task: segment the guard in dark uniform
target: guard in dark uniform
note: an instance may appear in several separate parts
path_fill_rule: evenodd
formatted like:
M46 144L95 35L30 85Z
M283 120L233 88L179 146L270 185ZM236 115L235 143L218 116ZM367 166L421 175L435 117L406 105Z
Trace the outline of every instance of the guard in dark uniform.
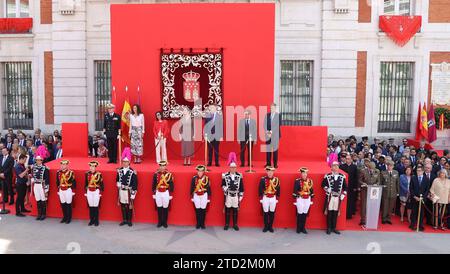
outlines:
M137 172L130 167L130 161L126 156L122 160L122 167L117 170L117 175L116 179L118 190L118 201L121 206L123 221L118 225L122 226L128 224L128 226L132 226L132 216L134 200L136 196L138 187Z
M102 174L95 169L100 164L96 161L89 162L90 169L85 175L85 185L87 201L88 202L90 219L89 226L93 225L98 226L99 224L99 206L101 194L104 190L104 186Z
M331 173L326 174L322 182L322 188L325 190L326 194L324 213L327 215L327 229L326 233L329 234L333 232L336 234L341 234L336 229L337 220L341 202L345 197L347 193L347 187L345 175L339 173L339 162L333 162L331 168Z
M56 175L56 183L60 200L62 210L63 214L63 219L59 222L69 224L72 218L72 201L75 194L76 185L74 173L72 170L68 169L69 161L67 160L62 160L60 163L61 166Z
M196 213L196 221L197 219L196 229L205 229L205 223L206 209L207 205L210 201L209 199L211 195L211 191L209 177L205 175L206 167L203 165L196 166L197 174L193 176L191 183L191 187L190 191L192 196L192 200L194 204Z
M154 174L153 179L152 185L153 197L155 200L156 205L158 214L158 222L157 226L158 228L162 226L167 229L168 225L167 223L168 217L168 210L170 201L173 197L170 195L174 189L174 179L172 173L167 170L167 161L159 161L159 170Z
M48 195L49 187L49 171L47 167L43 163L43 158L39 155L35 157L35 163L32 167L31 178L32 188L37 205L38 214L37 215L36 220L44 220L46 217L46 212Z
M266 166L265 171L266 169L267 175L262 177L260 181L259 188L259 194L264 216L264 225L263 232L269 231L272 233L274 232L273 228L273 224L275 215L276 204L278 203L278 199L280 194L280 182L279 178L275 177L274 174L275 168L272 166Z
M120 137L121 120L121 116L114 112L115 106L112 104L108 104L107 107L108 111L104 117L104 126L103 131L106 136L107 140L108 157L109 159L108 163L117 163L117 150L118 140Z
M222 188L224 192L225 197L224 201L225 209L225 223L224 230L228 230L230 221L230 216L232 210L233 213L233 227L236 231L240 230L237 224L238 216L238 211L244 194L244 190L243 177L241 173L236 172L236 163L232 162L229 167L230 167L229 172L223 173L222 176Z
M301 233L308 234L305 228L306 222L310 207L313 204L312 199L314 196L313 187L313 183L312 179L308 177L308 169L305 167L303 167L298 170L301 172L301 177L296 179L294 183L293 197L297 200L294 204L297 208L297 227L296 232Z

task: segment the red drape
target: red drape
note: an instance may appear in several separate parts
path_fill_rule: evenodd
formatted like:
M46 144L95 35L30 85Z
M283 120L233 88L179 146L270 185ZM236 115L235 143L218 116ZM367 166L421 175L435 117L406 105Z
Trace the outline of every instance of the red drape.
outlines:
M398 46L402 47L420 30L422 22L422 16L380 16L379 21L379 28L389 36Z
M33 19L31 18L0 18L0 33L25 33L29 32L32 28L33 24Z

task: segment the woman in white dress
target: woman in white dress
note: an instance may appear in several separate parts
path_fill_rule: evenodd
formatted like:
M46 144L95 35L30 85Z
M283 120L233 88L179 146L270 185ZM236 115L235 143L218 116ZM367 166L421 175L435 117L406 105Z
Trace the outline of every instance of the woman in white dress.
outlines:
M131 146L131 152L134 157L134 163L141 163L142 159L141 158L143 154L143 139L145 132L145 124L144 115L141 111L140 105L136 104L132 106L132 111L130 115L130 123L129 134Z

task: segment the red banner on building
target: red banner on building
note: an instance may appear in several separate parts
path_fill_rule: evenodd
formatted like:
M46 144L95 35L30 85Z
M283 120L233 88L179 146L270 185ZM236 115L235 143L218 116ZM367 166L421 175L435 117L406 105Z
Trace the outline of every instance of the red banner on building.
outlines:
M398 46L403 47L421 28L422 20L422 16L380 16L379 21L379 28L389 36Z
M33 24L33 19L31 18L0 18L0 33L12 33L10 34L19 33L26 33L31 32L31 31Z

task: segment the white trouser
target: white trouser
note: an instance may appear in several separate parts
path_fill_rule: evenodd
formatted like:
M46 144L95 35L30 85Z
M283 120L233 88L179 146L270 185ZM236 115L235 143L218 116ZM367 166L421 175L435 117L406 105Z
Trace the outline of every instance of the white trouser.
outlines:
M228 195L226 195L225 206L228 208L238 208L239 206L239 196L237 195L233 197Z
M42 184L34 184L33 191L36 201L46 201L47 199L45 195L45 191Z
M339 208L339 197L333 197L333 195L330 199L328 207L328 210L332 210L337 211Z
M300 214L307 214L309 210L311 203L311 199L310 197L306 198L303 198L299 197L296 199L296 203L293 204L296 205L297 209L297 213Z
M263 196L262 200L259 201L262 203L263 210L265 213L269 212L269 209L271 212L275 212L277 202L276 196L274 196L270 198L266 196Z
M166 144L166 138L163 138L159 140L157 139L155 139L155 143L156 149L155 148L156 154L156 161L158 164L161 160L166 161L167 161Z
M207 205L208 201L209 203L208 197L208 193L204 193L203 195L198 195L195 193L194 193L192 201L194 202L195 208L200 209L198 208L205 209L206 209Z
M120 189L119 192L119 200L121 204L129 204L129 191L126 189Z
M97 189L94 191L87 190L87 191L86 195L89 207L97 207L99 206L100 196L100 191L101 190Z
M163 192L156 191L156 193L154 196L154 198L156 202L157 207L159 207L168 208L169 204L169 201L173 198L169 195L169 191L167 190Z
M60 200L61 203L65 203L70 204L72 203L72 198L75 194L73 193L71 188L66 189L68 190L62 190L60 189L58 193Z

